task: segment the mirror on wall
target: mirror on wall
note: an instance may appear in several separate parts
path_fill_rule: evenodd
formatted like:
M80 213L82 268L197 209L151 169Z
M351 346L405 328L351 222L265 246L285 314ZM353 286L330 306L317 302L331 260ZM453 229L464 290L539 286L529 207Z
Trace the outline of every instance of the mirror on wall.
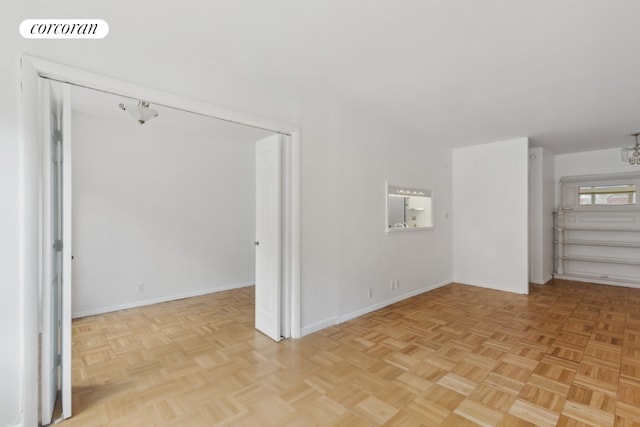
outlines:
M427 229L433 227L432 202L432 190L392 185L386 184L386 202L387 208L386 223L386 231L403 231Z

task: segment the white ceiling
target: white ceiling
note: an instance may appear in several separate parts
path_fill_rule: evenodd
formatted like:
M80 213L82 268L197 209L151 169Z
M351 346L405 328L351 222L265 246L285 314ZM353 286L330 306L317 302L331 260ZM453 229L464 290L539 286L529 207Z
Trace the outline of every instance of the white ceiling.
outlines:
M633 142L627 134L640 130L640 0L279 0L227 0L160 2L156 0L115 1L42 0L70 16L106 19L112 31L122 31L222 66L226 70L300 93L316 96L337 105L361 110L423 136L426 141L458 146L529 136L534 146L546 146L557 154L617 147Z

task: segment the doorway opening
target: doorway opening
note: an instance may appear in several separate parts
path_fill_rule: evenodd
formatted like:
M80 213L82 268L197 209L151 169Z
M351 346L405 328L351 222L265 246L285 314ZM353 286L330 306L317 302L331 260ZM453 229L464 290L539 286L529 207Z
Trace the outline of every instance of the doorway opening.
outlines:
M281 152L278 157L281 161L278 171L282 179L279 189L282 199L278 201L278 223L283 226L278 237L281 241L278 254L279 288L283 290L284 305L278 300L278 306L284 309L278 316L284 325L279 335L273 338L277 340L282 336L296 338L300 337L299 307L299 135L295 128L235 112L228 111L183 98L95 75L37 59L24 57L22 61L23 69L23 90L25 85L31 87L23 91L23 111L33 110L43 106L44 82L57 82L113 94L124 97L147 99L152 103L187 113L234 122L246 126L253 126L284 137L278 137ZM54 379L61 383L62 393L63 418L71 416L70 373L70 347L65 347L65 329L69 328L66 340L70 340L70 319L71 313L70 300L65 304L70 288L61 287L61 353L59 357L62 380ZM47 132L42 131L39 135L23 135L25 143L34 145L34 158L42 156ZM47 323L42 313L40 303L32 304L25 302L25 313L36 313L43 321L41 327L45 329L55 327ZM24 127L42 128L43 123L36 119L30 119L23 115ZM43 211L43 216L39 218L38 235L33 237L42 238L41 224L46 222L48 213ZM64 85L62 104L70 99L70 89ZM43 274L44 269L41 260L26 266L36 268ZM68 149L66 158L62 152L61 163L69 165L71 157ZM66 274L63 270L62 278L73 278L72 270L69 264ZM42 186L41 197L49 193L46 181ZM42 245L42 259L51 250ZM38 406L37 402L25 402L25 408ZM135 283L135 290L144 289L145 283ZM37 363L37 355L24 363ZM65 392L65 374L70 377ZM227 182L217 182L214 188L227 184ZM64 254L64 238L62 242L54 242L58 246L62 245ZM37 334L37 330L25 330L26 335L31 332ZM72 255L68 249L66 255L70 261ZM70 221L63 211L61 218ZM41 168L37 172L40 176L44 176ZM41 281L41 290L47 282ZM126 158L126 153L121 153L121 158ZM71 114L67 113L67 118L71 121ZM117 167L112 172L117 176ZM68 196L73 193L67 189ZM71 247L69 240L67 248ZM45 160L41 158L42 165Z
M276 133L150 104L160 114L143 125L116 107L131 100L115 95L83 88L71 87L72 138L73 298L73 318L251 285L255 282L256 224L256 142ZM288 336L288 330L278 335Z

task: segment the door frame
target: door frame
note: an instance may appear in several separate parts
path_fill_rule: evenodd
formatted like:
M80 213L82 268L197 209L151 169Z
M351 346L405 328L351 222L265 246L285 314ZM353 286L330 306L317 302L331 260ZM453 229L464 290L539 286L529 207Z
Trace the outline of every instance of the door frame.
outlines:
M79 69L33 56L23 55L20 62L23 94L21 98L21 162L23 166L22 179L25 183L39 182L41 178L41 167L29 168L24 165L41 164L42 145L39 114L33 114L34 106L29 103L30 93L38 87L40 77L148 101L219 119L260 128L289 136L288 149L284 157L283 174L283 188L287 189L288 197L284 204L281 218L284 231L282 265L283 288L289 296L288 317L291 338L301 338L300 290L300 131L297 126L199 101L189 98ZM22 312L27 316L32 315L36 318L23 323L23 378L32 377L34 372L38 372L38 352L33 350L38 339L40 310L37 298L24 297L28 295L39 295L39 284L27 279L41 275L40 259L31 257L28 249L40 244L40 231L35 235L29 230L40 230L42 218L32 216L21 222L22 260L20 268L23 284ZM38 384L32 381L23 384L23 411L27 413L38 409ZM33 202L32 185L21 185L22 205ZM42 198L42 188L38 188L38 201ZM38 106L42 103L38 90ZM70 369L70 353L67 362Z

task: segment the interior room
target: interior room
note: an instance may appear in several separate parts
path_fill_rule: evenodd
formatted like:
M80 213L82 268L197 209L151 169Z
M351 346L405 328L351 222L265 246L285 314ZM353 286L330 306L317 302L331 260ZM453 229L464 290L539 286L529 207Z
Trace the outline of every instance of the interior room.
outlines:
M141 126L130 114L118 108L120 104L135 105L138 101L81 87L71 89L72 129L72 202L74 263L73 274L72 314L74 318L146 304L253 285L255 273L254 239L255 231L255 142L271 134L267 131L165 107L156 107L159 116Z
M640 184L639 111L638 2L458 0L399 3L254 1L163 5L147 0L123 3L64 0L8 0L2 7L0 82L0 220L0 268L3 353L0 425L29 427L56 421L64 425L365 425L633 425L640 422L640 336L640 220L636 191ZM27 39L18 32L21 21L33 19L104 19L110 29L103 39ZM256 141L277 135L277 186L262 186ZM48 287L49 263L61 263L60 290ZM124 109L147 108L160 113L141 124ZM272 208L268 235L259 234L261 205ZM69 204L58 227L49 219L57 200ZM48 392L58 403L48 422L41 412ZM53 160L50 142L60 137L68 148ZM268 314L279 322L271 335L260 328ZM260 285L262 276L277 285L277 294ZM268 267L255 260L264 251L270 255Z

